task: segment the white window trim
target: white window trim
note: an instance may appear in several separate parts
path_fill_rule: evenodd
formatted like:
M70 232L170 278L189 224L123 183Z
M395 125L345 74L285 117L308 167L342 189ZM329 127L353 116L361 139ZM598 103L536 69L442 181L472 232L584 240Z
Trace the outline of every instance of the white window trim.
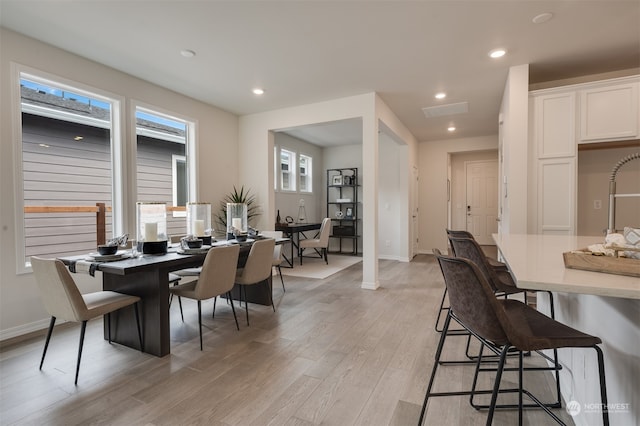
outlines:
M198 192L197 166L198 138L197 134L198 124L198 120L171 111L136 100L131 100L131 109L130 114L134 124L131 129L130 140L137 141L136 118L136 112L139 111L163 117L172 120L184 122L186 126L186 144L185 149L188 172L188 201L198 201ZM130 169L131 182L128 188L129 194L128 199L131 207L128 219L133 225L129 229L135 229L136 218L135 217L135 207L137 200L137 168L136 161L132 160L128 165ZM130 158L137 159L137 143L132 143L129 147L129 152Z
M297 180L298 174L298 170L299 166L297 160L297 152L290 149L280 147L278 159L279 171L279 184L281 192L290 193L294 193L298 192L298 184ZM291 154L293 158L290 157L289 171L287 172L290 178L290 184L291 182L291 178L293 178L293 185L293 189L284 189L282 184L283 182L282 175L283 177L283 171L281 170L282 158L282 151L284 151Z
M187 157L173 154L172 157L172 197L174 206L178 205L177 198L177 193L176 188L178 187L177 178L177 164L181 159L185 164L187 161ZM173 211L173 217L186 217L186 211L182 212L183 211ZM187 185L189 188L189 181Z
M113 224L114 233L118 234L123 228L123 200L122 183L124 178L122 167L124 159L122 146L123 136L123 113L124 97L90 86L14 62L10 62L11 96L11 112L12 134L14 153L14 204L16 209L14 219L15 231L16 274L23 274L32 272L31 264L23 262L26 256L25 249L25 237L24 192L22 146L22 115L20 81L23 78L35 81L76 92L109 103L111 107L111 116L112 190Z
M300 161L303 157L307 158L308 164L307 171L304 175L307 179L307 187L310 189L303 190L299 183L299 193L309 194L313 194L313 157L309 155L301 153L298 153L298 166L299 182L301 182L301 176L304 176L300 172Z

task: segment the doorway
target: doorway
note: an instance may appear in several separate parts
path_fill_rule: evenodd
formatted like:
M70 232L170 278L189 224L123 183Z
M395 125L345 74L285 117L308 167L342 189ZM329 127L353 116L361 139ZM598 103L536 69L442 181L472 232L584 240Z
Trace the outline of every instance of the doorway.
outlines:
M467 230L472 233L481 245L494 245L492 233L496 233L498 224L498 150L467 152L450 155L450 166L451 190L449 208L449 225L450 229Z

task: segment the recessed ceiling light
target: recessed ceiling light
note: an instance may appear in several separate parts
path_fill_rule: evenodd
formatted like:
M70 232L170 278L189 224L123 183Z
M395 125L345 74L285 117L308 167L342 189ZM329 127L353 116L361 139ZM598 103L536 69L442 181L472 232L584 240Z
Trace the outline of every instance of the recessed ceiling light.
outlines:
M552 19L554 14L547 12L538 15L533 18L532 21L535 24L541 24L546 22Z
M256 95L260 95L264 94L264 90L260 88L255 88L254 87L253 92Z
M506 50L501 48L497 48L499 49L494 49L489 52L489 56L492 58L498 58L502 57L506 54Z
M182 49L180 53L183 57L188 58L194 57L197 54L192 50L186 49Z
M446 93L442 92L438 93L435 96L436 99L444 99L446 97Z
M452 126L450 126L446 129L450 132L454 132L456 129L456 127Z

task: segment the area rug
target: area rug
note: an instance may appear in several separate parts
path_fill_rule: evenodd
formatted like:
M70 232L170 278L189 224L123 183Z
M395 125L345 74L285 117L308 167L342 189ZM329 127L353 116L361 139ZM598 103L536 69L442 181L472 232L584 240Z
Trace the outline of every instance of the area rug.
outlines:
M295 259L293 268L281 268L283 275L319 279L323 279L363 260L358 256L335 255L329 254L328 258L329 264L327 265L322 258L304 258L301 266L298 258Z

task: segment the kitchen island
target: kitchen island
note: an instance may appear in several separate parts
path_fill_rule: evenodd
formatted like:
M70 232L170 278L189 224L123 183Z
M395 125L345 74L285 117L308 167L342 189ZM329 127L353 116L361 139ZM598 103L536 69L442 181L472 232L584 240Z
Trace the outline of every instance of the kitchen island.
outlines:
M544 235L493 234L499 254L512 273L518 287L536 290L547 290L553 292L557 320L584 332L601 337L604 354L610 418L612 425L636 425L640 423L640 278L565 268L562 253L587 247L588 245L603 242L604 237ZM564 349L559 351L559 359L564 368L560 373L562 392L565 402L576 401L581 411L573 416L576 425L601 425L599 387L595 355L582 349ZM537 309L548 314L549 310L548 297L542 292L538 292Z

